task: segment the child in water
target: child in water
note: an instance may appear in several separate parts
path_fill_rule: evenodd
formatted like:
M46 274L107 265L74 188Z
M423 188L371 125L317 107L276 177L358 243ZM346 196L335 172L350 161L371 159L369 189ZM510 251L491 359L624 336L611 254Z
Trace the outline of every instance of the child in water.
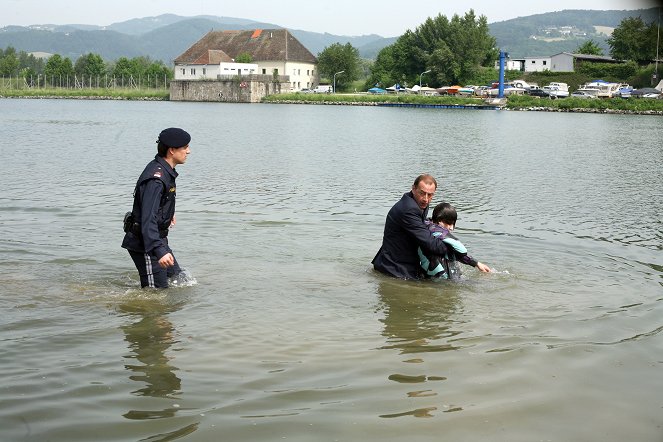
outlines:
M457 263L458 261L477 268L482 272L491 272L491 268L468 255L466 247L450 232L454 230L457 219L457 213L455 208L449 203L440 203L433 209L432 220L426 222L433 235L442 237L444 242L447 246L447 254L443 256L436 255L426 256L421 249L418 250L420 259L420 264L426 273L426 276L447 279L458 279L461 273Z

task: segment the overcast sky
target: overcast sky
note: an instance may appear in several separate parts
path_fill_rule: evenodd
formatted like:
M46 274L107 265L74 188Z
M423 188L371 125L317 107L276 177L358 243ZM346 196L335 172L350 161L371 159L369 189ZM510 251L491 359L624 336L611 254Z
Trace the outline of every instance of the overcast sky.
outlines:
M216 0L0 0L0 27L11 25L56 24L88 24L104 26L134 18L150 17L168 13L184 16L209 15L241 18L270 23L292 29L351 36L377 34L386 37L400 36L408 29L413 30L428 18L441 14L450 18L455 14L462 15L472 7L477 15L485 15L490 23L507 20L513 18L568 9L603 10L639 9L660 6L662 0L510 0L506 1L488 0L420 0L411 2L391 0L245 0L224 1Z

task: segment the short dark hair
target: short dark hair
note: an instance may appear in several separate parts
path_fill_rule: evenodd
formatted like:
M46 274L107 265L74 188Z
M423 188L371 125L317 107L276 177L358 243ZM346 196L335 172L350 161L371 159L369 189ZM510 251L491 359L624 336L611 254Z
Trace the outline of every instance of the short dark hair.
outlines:
M432 216L432 220L434 223L443 222L450 225L455 226L457 219L457 212L455 208L449 203L443 202L435 206Z
M428 174L421 174L416 178L414 182L413 187L417 188L419 183L423 181L423 182L427 184L431 184L431 183L435 185L435 189L437 190L437 183L435 179L432 175Z
M168 153L169 146L166 145L162 142L160 141L159 140L157 150L158 148L158 156L164 158L167 156L167 151Z

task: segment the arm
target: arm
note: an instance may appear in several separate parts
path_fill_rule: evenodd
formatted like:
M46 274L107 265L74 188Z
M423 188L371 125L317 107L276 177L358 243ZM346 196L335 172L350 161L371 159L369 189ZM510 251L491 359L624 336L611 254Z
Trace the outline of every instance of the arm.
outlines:
M453 252L457 260L464 264L472 266L477 268L482 272L491 272L491 269L486 265L478 261L469 255L468 256L467 250L461 242L455 238L449 235L444 240Z
M434 254L443 255L447 252L447 247L441 237L434 236L421 218L420 209L416 208L417 209L404 211L400 220L400 224L410 235L414 237L417 243L426 254Z
M157 219L161 198L164 188L162 181L155 179L150 179L142 184L139 190L141 193L141 232L145 250L148 254L153 251L160 261L164 257L169 254L165 245L160 237Z

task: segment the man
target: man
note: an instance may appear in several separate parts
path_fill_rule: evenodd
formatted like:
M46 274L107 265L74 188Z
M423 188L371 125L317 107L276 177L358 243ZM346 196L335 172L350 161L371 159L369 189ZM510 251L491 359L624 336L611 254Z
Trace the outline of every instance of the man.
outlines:
M154 159L145 167L136 184L132 211L125 216L125 235L122 245L129 253L140 275L141 287L168 288L168 278L178 275L181 270L168 244L167 236L170 227L175 225L175 205L176 189L175 180L178 174L175 170L176 165L185 163L190 152L189 145L191 138L187 132L179 128L169 128L160 132L158 140L158 152Z
M386 218L382 245L372 262L376 270L395 277L405 279L418 279L424 277L419 258L418 251L419 246L428 255L432 254L445 256L446 246L441 238L434 237L425 223L429 206L437 187L437 181L430 175L424 174L417 177L410 192L406 193L389 211Z

